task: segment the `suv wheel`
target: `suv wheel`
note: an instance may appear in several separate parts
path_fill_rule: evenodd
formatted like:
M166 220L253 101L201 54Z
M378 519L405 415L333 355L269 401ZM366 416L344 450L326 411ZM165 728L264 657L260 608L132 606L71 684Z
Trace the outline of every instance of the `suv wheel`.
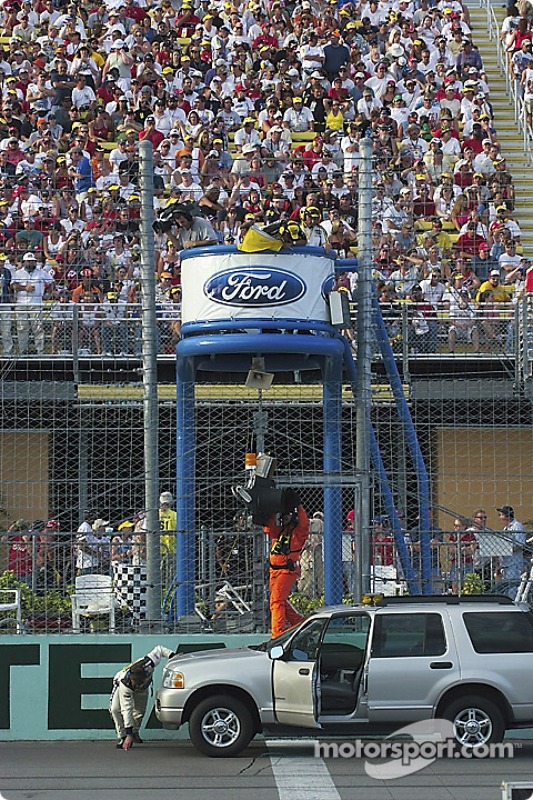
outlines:
M492 701L479 696L470 696L455 700L445 710L443 716L453 723L456 741L460 746L469 749L488 744L501 742L505 732L505 725L503 716L497 705Z
M211 757L227 757L237 755L247 746L253 737L254 731L252 716L249 710L243 702L236 698L221 695L207 698L198 704L191 714L189 724L189 734L194 745L203 753Z

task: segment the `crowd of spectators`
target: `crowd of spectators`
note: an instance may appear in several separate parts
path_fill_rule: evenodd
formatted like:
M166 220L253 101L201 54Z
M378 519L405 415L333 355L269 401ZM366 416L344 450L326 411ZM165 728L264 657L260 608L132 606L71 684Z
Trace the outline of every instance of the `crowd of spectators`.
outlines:
M66 589L78 576L94 574L112 574L114 563L146 568L146 512L141 510L118 523L116 527L93 511L86 511L76 534L62 533L59 521L55 519L47 521L35 520L31 523L23 519L15 520L0 537L0 577L4 569L11 571L16 579L37 591L45 591L49 589ZM162 506L160 512L161 522L170 515L173 528L165 530L160 536L161 566L168 569L168 561L175 560L175 512L170 510L168 506Z
M73 304L80 347L95 353L130 352L133 339L127 325L140 298L140 247L139 142L145 138L153 144L157 303L168 314L166 347L179 339L180 250L200 244L238 244L252 223L283 231L285 243L320 245L349 260L357 256L359 142L364 135L373 139L373 262L376 285L383 305L411 302L419 349L436 349L435 318L439 306L461 321L450 328L449 349L460 336L474 346L510 338L500 324L501 307L526 289L528 267L514 215L514 187L497 134L482 59L473 41L467 7L457 0L249 0L79 0L75 3L49 0L7 0L1 6L0 227L0 326L2 354L70 350ZM531 46L530 20L512 5L506 19L511 64L527 64ZM357 273L348 271L339 284L352 294ZM161 221L175 203L184 211L166 225ZM46 341L42 307L52 321L51 342ZM526 90L533 71L524 69Z
M112 575L120 588L132 582L134 575L142 575L146 581L147 552L145 511L141 510L115 525L91 511L87 511L76 533L61 533L59 520L15 520L0 538L0 577L5 568L13 573L13 578L31 588L40 596L54 589L67 593L77 577L95 575ZM525 534L520 536L520 552L514 555L515 569L509 573L511 555L505 552L504 542L491 542L494 552L490 555L480 547L480 535L487 530L487 514L481 507L469 518L458 516L446 531L433 524L431 513L428 536L434 593L455 593L468 574L477 573L487 591L502 580L501 567L506 564L506 580L518 581L524 569L529 567ZM253 543L251 522L245 514L238 512L230 529L215 533L216 582L229 581L232 587L248 584L252 579ZM377 515L372 521L370 556L376 580L394 584L402 579L402 569L388 515ZM311 541L302 550L301 576L297 591L309 597L318 597L323 594L323 547L324 529L322 512L314 512L310 528ZM171 493L163 492L160 513L160 523L167 519L170 526L162 531L160 539L161 572L164 585L169 587L174 579L176 560L176 516L171 507ZM345 591L350 592L354 574L355 513L353 509L346 514L342 541L343 581ZM422 566L420 544L421 536L418 524L410 530L401 529L415 576L420 576ZM500 512L501 530L524 530L521 524Z

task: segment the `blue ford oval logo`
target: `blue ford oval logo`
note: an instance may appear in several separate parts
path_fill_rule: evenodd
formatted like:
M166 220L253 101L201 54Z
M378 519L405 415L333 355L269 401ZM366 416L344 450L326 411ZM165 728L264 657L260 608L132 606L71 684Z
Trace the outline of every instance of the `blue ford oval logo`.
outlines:
M266 267L248 267L228 269L215 274L204 284L204 294L212 301L224 305L247 307L262 307L277 306L295 302L305 294L306 286L303 280L298 276L289 271Z
M323 281L321 287L321 294L324 299L334 290L335 286L335 275L331 274L326 277Z

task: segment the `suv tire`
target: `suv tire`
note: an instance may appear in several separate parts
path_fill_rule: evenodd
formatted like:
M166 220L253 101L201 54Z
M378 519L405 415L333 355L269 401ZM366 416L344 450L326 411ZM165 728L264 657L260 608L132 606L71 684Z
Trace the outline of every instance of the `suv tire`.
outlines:
M206 698L192 711L189 722L189 732L192 742L201 752L210 757L228 757L236 755L246 748L254 735L254 728L252 714L244 703L240 700L227 695L220 695Z
M478 696L473 695L459 698L448 705L444 710L443 717L453 723L455 732L455 740L457 744L468 749L478 746L501 742L505 733L505 724L503 715L499 707L491 700Z

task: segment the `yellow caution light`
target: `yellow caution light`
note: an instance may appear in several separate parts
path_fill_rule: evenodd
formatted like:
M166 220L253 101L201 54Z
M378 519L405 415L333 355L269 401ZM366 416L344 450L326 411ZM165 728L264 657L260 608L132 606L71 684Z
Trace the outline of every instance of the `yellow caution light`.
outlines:
M371 605L381 601L384 599L384 595L381 592L376 594L366 594L361 597L361 603L365 605Z
M245 469L247 470L254 469L257 465L257 457L256 453L245 453Z

